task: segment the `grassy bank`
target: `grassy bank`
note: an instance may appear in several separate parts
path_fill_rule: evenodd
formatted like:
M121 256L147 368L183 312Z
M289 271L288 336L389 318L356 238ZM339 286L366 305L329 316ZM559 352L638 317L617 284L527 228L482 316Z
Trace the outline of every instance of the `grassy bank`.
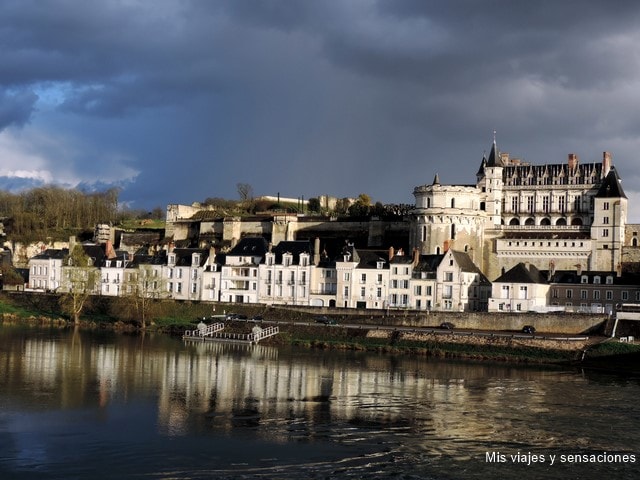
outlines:
M232 305L191 302L164 301L157 304L158 314L147 329L175 335L182 335L185 330L194 328L201 318L233 312L250 316L259 314L270 320L280 321L281 334L264 342L275 345L283 344L325 349L348 349L398 354L422 355L443 358L460 358L514 362L543 363L573 362L581 359L585 345L578 342L557 342L540 340L532 341L485 337L406 333L370 330L364 324L360 330L315 324L311 314L259 306ZM56 295L13 294L0 296L0 313L17 321L37 320L41 324L48 321L52 324L63 325L68 321L61 313ZM114 299L109 297L96 297L82 315L82 326L89 328L111 328L121 330L136 330L137 324L133 321L122 321L114 312ZM601 345L588 347L588 359L598 357L605 358L634 352L634 345L609 342ZM242 322L229 322L226 329L248 333L253 325ZM308 325L289 325L291 321L308 322Z

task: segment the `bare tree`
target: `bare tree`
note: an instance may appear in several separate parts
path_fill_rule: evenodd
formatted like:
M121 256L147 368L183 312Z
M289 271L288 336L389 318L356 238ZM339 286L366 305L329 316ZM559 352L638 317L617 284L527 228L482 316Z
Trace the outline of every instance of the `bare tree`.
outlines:
M122 295L127 308L125 311L137 321L142 329L146 329L147 323L152 320L158 312L157 308L158 300L165 297L167 293L159 269L154 269L152 265L148 264L142 264L135 268L127 270L122 291Z
M253 189L251 185L247 183L238 183L237 186L237 191L242 202L247 202L253 199Z
M60 297L59 302L63 312L73 319L74 325L78 325L80 321L80 316L92 294L94 294L98 283L99 273L98 269L84 251L81 245L77 245L64 261L62 284L62 294Z

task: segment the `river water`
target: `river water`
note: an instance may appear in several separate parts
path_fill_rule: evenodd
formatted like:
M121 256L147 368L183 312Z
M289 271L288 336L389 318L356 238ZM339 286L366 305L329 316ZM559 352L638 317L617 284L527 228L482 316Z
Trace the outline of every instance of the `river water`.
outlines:
M640 378L553 367L526 367L497 364L444 361L420 357L208 343L191 343L161 335L130 335L0 326L0 479L74 479L133 478L137 479L364 478L440 479L510 478L531 479L558 478L638 478L640 461Z

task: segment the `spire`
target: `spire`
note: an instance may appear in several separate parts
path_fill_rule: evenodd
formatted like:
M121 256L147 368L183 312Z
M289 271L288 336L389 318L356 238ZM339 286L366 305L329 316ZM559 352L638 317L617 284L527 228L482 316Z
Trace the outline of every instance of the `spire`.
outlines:
M436 172L432 185L440 185L439 175Z
M485 172L485 168L487 164L487 162L486 153L483 153L483 158L482 156L481 164L476 175L476 176L481 177L483 176Z
M504 167L503 163L498 151L496 142L495 137L495 130L494 133L494 140L492 146L486 166L491 167Z

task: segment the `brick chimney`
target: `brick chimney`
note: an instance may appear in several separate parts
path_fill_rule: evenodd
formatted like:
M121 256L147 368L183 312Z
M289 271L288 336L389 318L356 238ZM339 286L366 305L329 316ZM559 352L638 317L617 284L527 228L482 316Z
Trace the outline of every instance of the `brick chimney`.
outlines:
M394 257L395 253L394 247L392 245L391 247L389 247L388 257L390 262L393 257Z
M314 241L314 252L313 261L314 265L318 265L320 262L320 238L316 237Z
M418 265L420 256L419 250L418 248L414 248L413 251L413 256L412 267L414 267L414 268Z
M604 153L603 151L602 170L602 177L606 177L609 172L611 168L611 155L610 153L605 151Z

